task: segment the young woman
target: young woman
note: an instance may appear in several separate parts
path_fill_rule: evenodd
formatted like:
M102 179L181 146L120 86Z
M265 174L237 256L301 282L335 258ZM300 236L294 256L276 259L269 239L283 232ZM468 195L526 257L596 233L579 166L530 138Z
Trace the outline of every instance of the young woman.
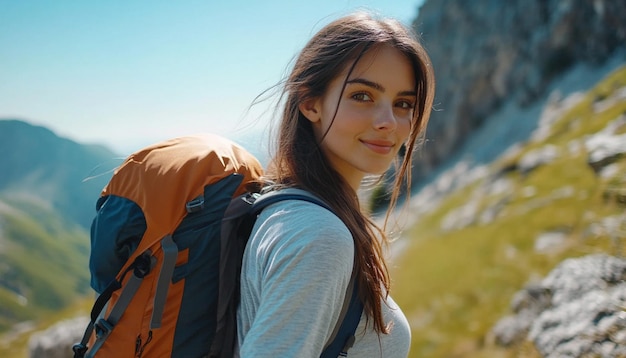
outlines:
M409 185L412 154L418 137L426 127L434 96L434 76L428 56L411 32L395 21L360 13L340 18L320 30L302 50L285 84L282 96L284 107L278 133L277 148L267 173L271 191L294 187L306 190L326 202L335 213L305 201L289 200L270 205L259 216L244 255L241 282L241 302L237 313L240 357L319 357L337 322L353 269L364 309L349 356L360 357L407 357L410 345L410 329L404 315L389 295L390 281L383 255L383 247L387 240L385 234L362 209L357 194L364 176L383 174L399 156L400 148L405 148L402 163L397 167L390 211L395 205L400 189Z

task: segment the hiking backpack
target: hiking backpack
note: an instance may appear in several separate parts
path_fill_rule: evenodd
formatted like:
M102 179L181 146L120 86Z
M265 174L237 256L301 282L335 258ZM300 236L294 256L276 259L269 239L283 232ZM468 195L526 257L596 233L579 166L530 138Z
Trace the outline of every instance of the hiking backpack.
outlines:
M99 294L92 309L90 322L81 341L73 346L74 357L233 357L237 339L236 322L242 255L256 218L264 207L281 200L305 200L332 210L324 203L309 193L296 189L288 189L259 195L262 168L258 160L237 144L216 135L203 135L178 138L152 145L129 156L116 171L96 202L97 213L91 228L91 251L89 264L92 288ZM362 312L362 305L357 296L353 272L339 319L321 357L343 356L354 341L354 334Z

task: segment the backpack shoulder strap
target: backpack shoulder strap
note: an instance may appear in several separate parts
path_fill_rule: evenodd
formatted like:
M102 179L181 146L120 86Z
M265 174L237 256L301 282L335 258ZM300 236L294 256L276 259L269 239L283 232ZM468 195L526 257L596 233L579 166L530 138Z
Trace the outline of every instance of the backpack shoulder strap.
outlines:
M281 201L290 200L300 200L309 202L325 208L325 209L334 213L330 206L316 196L307 191L296 188L288 188L274 191L259 195L253 204L252 208L252 212L256 214L260 213L265 207Z

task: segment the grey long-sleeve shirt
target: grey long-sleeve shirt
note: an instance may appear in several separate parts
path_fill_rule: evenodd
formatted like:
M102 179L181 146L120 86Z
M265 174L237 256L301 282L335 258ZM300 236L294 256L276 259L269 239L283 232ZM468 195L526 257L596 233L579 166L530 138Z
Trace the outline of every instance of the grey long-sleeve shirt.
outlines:
M241 281L241 302L237 316L240 357L319 357L332 332L338 318L352 270L354 250L352 235L341 220L330 212L314 204L302 201L290 200L273 204L264 210L257 221L244 254ZM378 336L373 329L371 319L367 328L364 313L357 329L355 343L348 353L352 357L407 357L410 344L410 330L406 318L390 297L387 304L383 304L383 318L392 324L391 334Z

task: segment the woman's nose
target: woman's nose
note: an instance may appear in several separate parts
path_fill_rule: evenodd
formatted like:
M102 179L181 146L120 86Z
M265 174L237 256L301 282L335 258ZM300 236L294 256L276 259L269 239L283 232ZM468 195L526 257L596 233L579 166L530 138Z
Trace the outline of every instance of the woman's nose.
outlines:
M384 130L391 131L396 129L397 125L397 120L394 113L393 106L390 104L380 105L380 107L378 110L374 119L374 127L378 130Z

